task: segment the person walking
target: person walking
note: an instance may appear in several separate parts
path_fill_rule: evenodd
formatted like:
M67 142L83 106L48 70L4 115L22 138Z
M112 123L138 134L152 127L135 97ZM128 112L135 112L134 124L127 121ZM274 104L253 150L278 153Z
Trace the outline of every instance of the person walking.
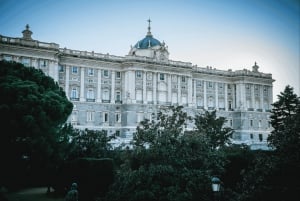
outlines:
M77 187L78 189L77 183L72 183L72 184L69 191L67 193L65 199L65 201L78 201L78 191Z

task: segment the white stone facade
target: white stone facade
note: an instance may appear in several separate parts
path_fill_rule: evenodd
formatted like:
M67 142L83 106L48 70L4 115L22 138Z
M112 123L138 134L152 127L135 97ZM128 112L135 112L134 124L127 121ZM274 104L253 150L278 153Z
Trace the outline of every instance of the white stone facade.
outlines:
M230 70L226 71L214 69L210 67L199 67L189 62L174 61L170 60L167 46L152 37L149 24L147 36L131 48L127 56L119 56L60 48L58 44L41 42L32 38L28 25L23 32L23 38L14 38L0 35L0 59L16 61L40 69L55 80L64 89L69 100L73 102L74 108L69 120L76 128L106 130L110 134L116 133L120 136L119 140L126 143L130 140L139 122L145 118L151 119L161 107L172 105L183 105L188 112L192 115L205 110L217 110L217 115L227 117L227 125L235 130L233 138L234 143L245 143L251 145L253 149L266 148L266 139L272 129L269 120L272 101L272 86L273 80L271 74L266 74L258 71L256 62L250 71L246 69L234 71Z

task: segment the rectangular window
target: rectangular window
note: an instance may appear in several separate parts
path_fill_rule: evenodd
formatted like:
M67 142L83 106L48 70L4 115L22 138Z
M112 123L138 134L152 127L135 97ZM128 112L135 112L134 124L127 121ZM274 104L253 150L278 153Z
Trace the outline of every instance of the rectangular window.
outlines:
M165 77L163 73L160 73L160 79L161 81L165 80Z
M228 101L228 109L231 110L232 108L232 101Z
M106 77L110 76L109 75L108 70L104 70L103 72L103 76Z
M109 91L110 90L104 90L102 95L103 95L102 99L106 101L110 100Z
M40 59L39 62L39 66L42 67L47 67L47 60Z
M263 90L264 96L268 96L268 88L266 87L265 86Z
M4 55L4 57L3 57L5 61L12 61L12 56L8 55Z
M121 92L117 91L116 94L116 100L117 102L121 101Z
M87 121L89 122L94 121L94 112L92 111L87 111Z
M183 75L181 81L184 82L186 81L186 79Z
M232 128L233 125L233 121L234 120L230 119L229 123Z
M104 123L108 122L108 114L109 113L105 112L103 114L103 122L106 122Z
M72 72L73 74L77 74L78 72L78 67L74 66L72 68Z
M94 99L95 98L94 95L94 90L92 89L88 89L87 94L87 99Z
M120 113L116 113L115 116L115 122L116 122L120 123L121 121L121 114Z
M198 87L201 87L202 85L202 81L197 81L196 83Z
M71 98L74 99L78 98L78 93L77 88L73 88L71 92Z
M213 87L213 83L212 82L208 82L208 87L211 88Z
M258 125L259 129L261 126L261 120L259 120Z
M253 120L250 120L250 125L252 128L253 124Z
M116 136L120 136L120 130L116 130L115 136L116 134Z
M60 65L59 66L59 72L64 72L64 66Z
M136 71L136 76L137 78L141 78L142 76L142 72L140 71Z
M29 67L30 65L30 59L28 58L22 58L22 64L25 66Z
M119 79L121 78L121 72L116 72L116 78Z
M259 134L259 140L260 142L263 141L263 135L261 134Z
M88 70L88 74L89 76L93 76L94 74L94 69L90 68Z

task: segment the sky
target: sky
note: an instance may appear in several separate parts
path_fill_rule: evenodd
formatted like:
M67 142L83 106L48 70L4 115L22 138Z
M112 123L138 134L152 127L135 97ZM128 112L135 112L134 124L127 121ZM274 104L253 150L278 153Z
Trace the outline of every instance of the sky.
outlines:
M57 43L63 48L109 54L119 56L124 56L128 54L131 45L134 45L146 36L148 24L147 19L151 19L151 30L153 37L167 44L171 60L188 62L201 67L211 66L221 70L234 70L251 69L256 61L260 72L271 73L274 80L273 87L273 101L277 101L277 95L284 90L285 86L289 85L293 87L296 94L300 96L300 0L88 0L0 0L0 35L12 37L21 37L26 24L29 24L30 28L33 33L32 38L40 41Z

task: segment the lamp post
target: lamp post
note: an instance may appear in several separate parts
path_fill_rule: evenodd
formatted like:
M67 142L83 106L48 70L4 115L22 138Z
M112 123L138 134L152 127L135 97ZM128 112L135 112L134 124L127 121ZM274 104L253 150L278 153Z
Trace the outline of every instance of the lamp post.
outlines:
M217 201L218 201L217 197L218 199L217 194L218 194L220 190L220 186L221 182L219 178L217 177L212 177L211 181L212 183L212 189L214 196L214 200Z

